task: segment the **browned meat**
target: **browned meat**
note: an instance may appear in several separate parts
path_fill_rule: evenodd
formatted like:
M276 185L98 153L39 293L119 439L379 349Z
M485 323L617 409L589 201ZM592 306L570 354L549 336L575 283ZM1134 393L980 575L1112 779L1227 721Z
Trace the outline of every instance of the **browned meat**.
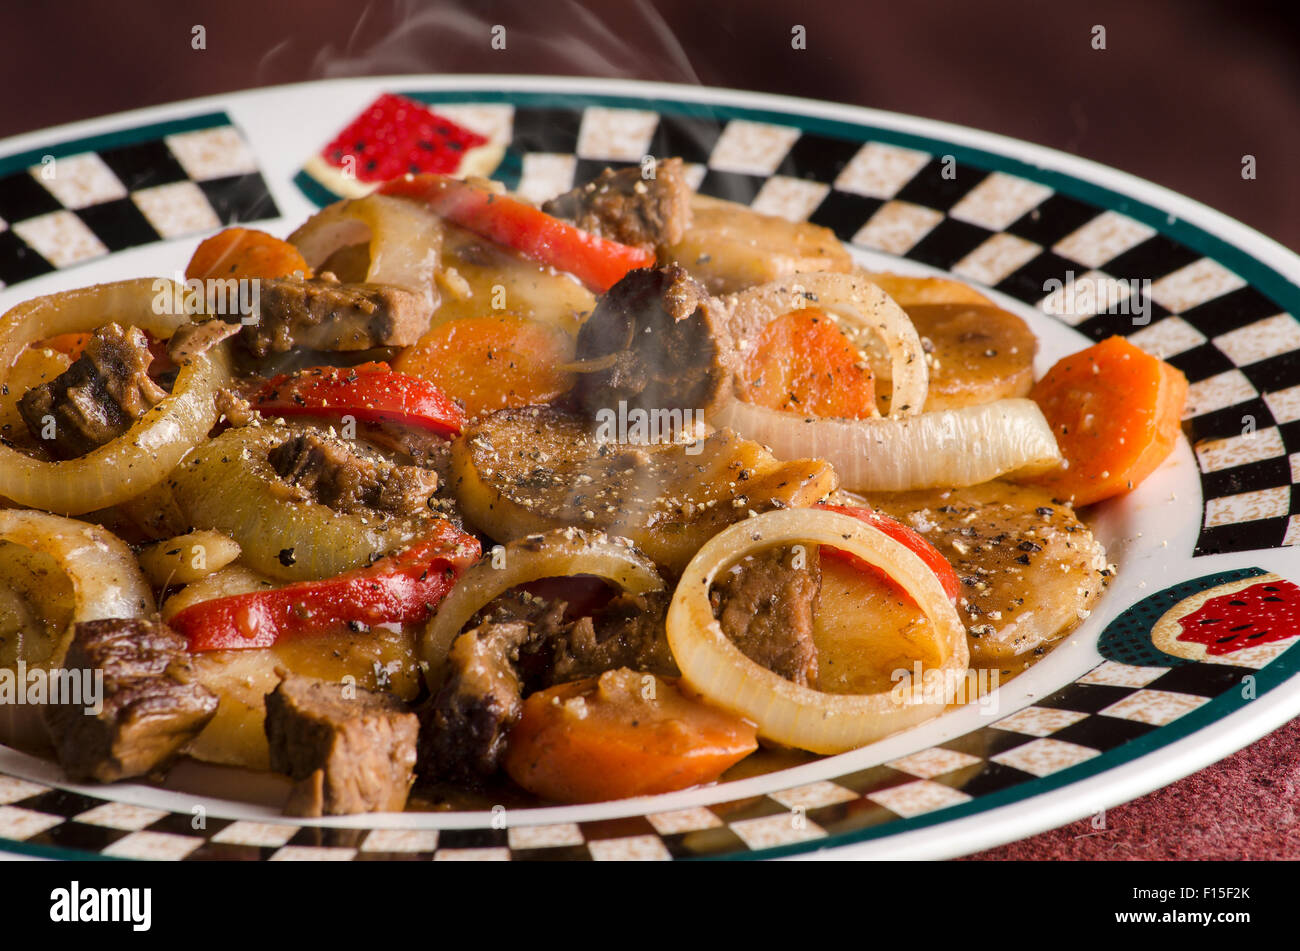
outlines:
M576 359L590 362L591 369L580 374L574 393L580 407L590 413L618 407L619 400L643 409L696 409L707 412L723 396L730 384L733 355L726 336L726 319L708 293L679 266L631 271L604 295L578 335Z
M64 372L52 380L28 391L19 401L19 410L30 431L58 458L72 458L84 455L125 433L137 419L169 394L149 377L147 372L152 359L145 334L137 328L110 323L96 330L86 345L82 355Z
M418 295L395 287L363 284L343 284L322 276L307 280L283 279L262 279L260 283L258 309L252 323L242 328L241 339L250 352L259 357L296 348L342 351L364 350L381 346L410 346L427 330L431 309L430 304Z
M557 631L548 639L551 656L545 685L549 686L593 676L612 669L625 668L666 677L680 676L665 635L665 619L669 598L667 592L653 592L646 595L621 594L594 615L581 618Z
M458 636L449 653L451 675L421 712L420 774L427 779L475 783L497 772L504 752L507 734L522 712L522 683L517 667L521 650L535 635L528 623L517 621L486 622Z
M336 815L403 810L413 779L419 721L398 698L386 693L289 674L266 699L265 732L269 743L271 768L298 781L285 806L286 814L300 816Z
M818 657L812 634L814 607L821 584L819 562L815 555L808 557L803 567L794 567L795 556L790 549L774 548L744 559L718 580L711 595L715 613L724 632L751 660L800 685L815 686L818 672Z
M607 168L597 178L544 204L542 209L550 214L573 221L578 227L625 244L653 251L681 241L692 221L691 198L693 192L685 178L685 167L679 158L671 158L656 163L653 178L645 178L639 165L616 171Z
M242 324L221 319L209 319L187 324L179 328L168 341L167 349L169 357L179 365L199 354L204 353L229 338L240 332Z
M78 623L63 666L69 671L102 672L102 708L96 715L85 712L90 703L84 695L78 703L50 703L43 712L60 761L71 780L108 782L145 774L165 766L181 748L207 725L217 710L218 698L195 679L185 639L160 621L136 619L109 619Z
M681 676L667 643L663 624L669 597L664 591L643 596L619 595L591 615L566 621L566 603L514 591L498 599L479 615L480 624L457 637L448 656L452 673L421 714L420 773L428 778L472 783L489 777L498 770L508 732L520 717L524 693L623 667L664 676Z
M322 432L308 430L294 436L268 452L268 461L279 476L292 486L297 498L313 500L341 512L368 510L404 515L428 511L431 499L439 483L436 471L415 466L396 465L373 453L366 453L353 441L331 437Z

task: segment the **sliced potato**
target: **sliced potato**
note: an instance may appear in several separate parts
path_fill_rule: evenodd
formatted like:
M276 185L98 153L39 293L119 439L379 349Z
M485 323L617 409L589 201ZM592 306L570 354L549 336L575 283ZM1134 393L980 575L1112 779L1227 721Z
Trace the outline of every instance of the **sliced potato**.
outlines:
M1049 493L1040 489L996 481L961 489L940 489L871 496L871 504L923 534L949 560L963 584L958 609L968 630L972 667L1004 667L1018 657L1059 639L1086 617L1110 580L1103 547L1067 506L1053 502Z
M499 542L569 525L594 528L632 539L653 561L679 572L704 542L729 524L754 512L780 506L808 506L835 488L834 470L823 460L780 461L760 445L724 429L689 447L678 444L624 445L600 442L591 426L578 416L545 406L498 412L478 419L452 445L452 488L468 519Z
M697 195L692 198L693 224L681 241L669 247L666 254L668 261L681 265L714 294L725 294L796 274L819 271L848 272L853 262L833 232L823 226L762 214L738 203Z
M376 628L364 633L300 638L269 649L205 652L192 655L198 680L220 697L216 716L185 750L198 760L269 770L269 753L264 729L265 698L279 683L277 668L338 683L351 675L357 687L387 690L409 701L418 694L421 676L414 648L415 634Z
M915 277L882 272L864 274L865 278L880 287L905 310L917 305L936 304L955 304L992 305L992 301L974 288L955 280L937 277Z
M240 555L240 545L228 536L214 531L200 530L158 542L145 548L139 555L141 565L151 582L159 588L174 584L189 584L207 576L233 562Z
M930 412L992 402L998 399L1027 396L1033 384L1033 361L1037 347L1037 338L1021 317L988 304L914 304L906 309L930 356L929 390L923 410Z
M818 653L818 689L828 693L861 694L888 692L896 682L891 675L899 669L911 673L915 662L920 661L924 669L937 669L942 663L929 620L903 591L876 576L867 574L839 558L821 558L822 583L813 617L813 637Z

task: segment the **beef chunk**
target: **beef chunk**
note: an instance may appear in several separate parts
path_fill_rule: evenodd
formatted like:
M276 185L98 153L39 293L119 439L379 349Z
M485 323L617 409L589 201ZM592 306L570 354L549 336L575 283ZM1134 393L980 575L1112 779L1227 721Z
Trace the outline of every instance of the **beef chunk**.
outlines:
M85 712L91 704L83 695L81 703L49 704L43 713L60 761L71 780L108 782L145 774L166 765L215 715L219 699L196 680L185 639L160 621L136 619L109 619L78 623L63 666L70 671L103 671L102 709L97 715Z
M431 779L476 783L496 773L504 755L507 735L521 715L524 694L623 667L664 676L680 676L667 643L663 622L670 595L661 591L642 596L620 594L592 614L572 620L566 618L566 603L517 592L502 596L479 615L479 624L455 639L449 657L451 674L422 713L421 774Z
M285 807L286 815L315 816L403 810L413 779L419 721L398 698L385 693L289 674L266 699L265 732L269 743L271 768L298 781Z
M643 177L641 167L635 166L616 171L607 168L594 180L543 204L543 211L572 221L580 228L625 244L653 251L681 241L691 223L691 189L685 178L685 167L680 159L673 158L657 162L653 179Z
M800 685L815 686L818 672L818 657L812 634L814 607L821 584L819 562L813 555L804 567L795 567L793 554L788 549L773 548L742 560L718 580L711 595L715 613L725 634L753 661Z
M556 631L549 637L550 661L545 685L549 686L593 676L612 669L625 668L666 677L681 676L665 637L665 617L670 596L667 592L652 592L645 595L620 594L594 615L582 618Z
M294 488L296 498L313 500L340 512L377 511L401 516L429 511L430 499L439 484L436 471L414 466L395 465L374 453L364 452L355 442L331 437L322 432L304 430L269 451L268 461L277 474Z
M633 270L604 294L578 335L576 360L590 361L593 369L581 373L573 394L581 409L591 413L626 402L628 406L648 409L696 409L708 412L728 389L734 360L720 306L680 266Z
M488 622L459 635L449 652L450 676L423 710L420 749L420 774L430 779L475 783L497 772L504 752L507 733L522 715L522 683L517 667L521 650L535 635L525 621Z
M325 275L312 279L261 279L258 306L252 323L242 328L241 341L253 355L260 357L297 348L337 351L365 350L381 346L408 346L415 343L427 329L432 310L431 303L419 295L396 287L366 284L342 284Z
M142 415L169 394L147 375L152 356L144 333L137 328L110 323L96 330L86 345L82 355L65 371L54 379L28 391L19 401L19 411L32 434L44 444L54 456L64 459L79 457L110 442L127 431ZM46 417L53 418L53 439L46 438Z

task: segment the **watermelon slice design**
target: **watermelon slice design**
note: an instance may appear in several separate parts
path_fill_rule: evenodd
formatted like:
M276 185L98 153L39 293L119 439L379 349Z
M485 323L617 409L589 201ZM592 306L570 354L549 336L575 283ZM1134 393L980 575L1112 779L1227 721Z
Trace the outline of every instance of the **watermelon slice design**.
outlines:
M308 176L337 196L361 197L383 182L405 174L438 173L461 177L490 175L504 155L504 147L410 99L392 94L381 95L303 167Z
M1219 585L1184 599L1167 611L1152 628L1152 642L1156 648L1168 654L1195 661L1260 667L1288 643L1300 637L1300 586L1270 572Z
M1221 656L1249 647L1300 636L1300 587L1288 580L1261 582L1235 593L1222 595L1209 599L1197 611L1180 618L1181 633L1177 640L1204 645L1207 654Z

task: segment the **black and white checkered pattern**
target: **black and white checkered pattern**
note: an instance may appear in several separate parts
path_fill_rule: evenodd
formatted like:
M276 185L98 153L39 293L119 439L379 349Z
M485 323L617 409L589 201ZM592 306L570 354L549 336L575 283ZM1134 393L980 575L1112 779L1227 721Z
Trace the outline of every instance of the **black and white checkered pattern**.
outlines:
M279 211L243 137L223 112L174 122L158 123L119 133L53 144L46 148L0 158L0 287L14 284L128 248L215 229L225 224L278 217Z

